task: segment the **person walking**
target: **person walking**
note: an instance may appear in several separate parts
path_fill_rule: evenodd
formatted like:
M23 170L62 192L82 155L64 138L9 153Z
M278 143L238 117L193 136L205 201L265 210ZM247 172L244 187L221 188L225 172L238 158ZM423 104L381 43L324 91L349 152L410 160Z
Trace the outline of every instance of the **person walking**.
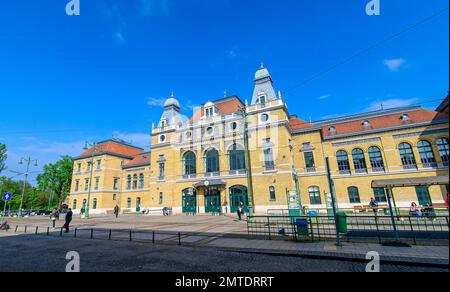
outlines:
M239 205L238 210L237 208L237 212L239 220L240 221L242 221L242 217L244 214L243 204L242 201Z
M378 206L378 202L373 198L371 198L369 205L370 208L372 208L375 215L376 216L377 216Z
M114 213L116 218L118 218L120 210L119 206L117 204L114 209Z
M72 209L69 208L69 209L65 217L65 223L64 227L66 231L64 232L67 233L69 232L69 227L73 217L73 214Z

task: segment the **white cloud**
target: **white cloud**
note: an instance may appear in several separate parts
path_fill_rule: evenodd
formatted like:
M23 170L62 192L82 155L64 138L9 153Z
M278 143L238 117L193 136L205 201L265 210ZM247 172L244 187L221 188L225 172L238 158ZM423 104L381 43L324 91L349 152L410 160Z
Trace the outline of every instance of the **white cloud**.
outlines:
M376 101L371 103L366 109L366 111L374 111L382 109L380 108L387 109L392 108L409 106L413 105L417 103L419 99L417 98L401 99L397 99L393 98L395 99L389 99L382 101Z
M153 16L159 15L168 16L170 12L170 8L172 4L172 0L141 0L141 8L140 10L143 15L148 16L148 15Z
M168 99L166 98L159 98L149 97L147 100L147 104L152 107L163 107L165 102Z
M115 131L114 133L113 131L113 137L116 138L120 139L135 146L142 147L140 148L148 149L151 143L151 137L150 133L124 133L119 131Z
M319 97L318 99L321 100L325 100L330 98L332 96L328 94L329 95L324 95Z
M118 31L120 32L116 32L115 37L116 41L120 43L124 43L125 42L125 38L122 32Z
M388 59L384 60L384 64L390 71L395 72L400 71L398 70L406 64L406 60L402 58L397 58L399 59Z

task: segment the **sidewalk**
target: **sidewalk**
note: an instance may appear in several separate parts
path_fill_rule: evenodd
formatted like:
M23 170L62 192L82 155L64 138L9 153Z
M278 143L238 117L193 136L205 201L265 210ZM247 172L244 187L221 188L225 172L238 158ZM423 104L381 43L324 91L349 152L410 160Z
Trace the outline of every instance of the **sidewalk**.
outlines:
M414 246L410 248L406 247L388 247L377 244L357 243L345 243L340 247L336 246L334 242L298 243L287 241L252 240L242 239L219 238L203 245L209 247L233 249L237 251L291 256L325 258L336 258L346 260L358 260L356 261L366 260L366 256L368 252L377 252L380 256L381 261L388 262L409 264L432 265L449 265L449 246Z

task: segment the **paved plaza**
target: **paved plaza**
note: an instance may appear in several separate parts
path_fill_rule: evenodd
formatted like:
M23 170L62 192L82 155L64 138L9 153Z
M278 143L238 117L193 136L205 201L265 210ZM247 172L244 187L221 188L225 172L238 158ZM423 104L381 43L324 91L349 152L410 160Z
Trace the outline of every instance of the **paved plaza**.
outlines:
M341 247L337 247L332 241L309 243L298 243L288 240L275 240L249 239L247 235L247 225L245 221L240 221L233 217L223 216L173 216L165 217L159 216L125 215L116 219L112 216L98 216L88 220L75 217L70 234L59 233L63 222L59 221L56 229L50 228L51 222L47 217L16 218L8 220L12 228L9 232L0 232L0 236L7 237L11 240L15 237L28 236L38 231L38 235L45 236L56 239L67 240L90 239L99 240L103 244L110 239L114 241L129 241L130 235L133 241L148 244L154 240L158 245L176 245L180 244L184 247L207 248L218 251L225 250L273 255L294 256L312 256L329 257L343 260L348 259L365 259L367 252L377 251L383 259L388 261L433 264L448 264L449 258L449 251L448 246L414 246L410 248L390 247L367 243L346 243ZM128 230L132 230L131 236Z
M2 254L0 258L0 272L64 272L68 261L65 257L69 251L77 251L80 256L80 272L247 272L365 272L366 263L343 260L304 258L293 256L282 256L263 254L244 253L236 250L162 245L151 245L144 243L120 241L106 241L82 239L51 237L40 235L8 235L0 232L0 244L2 248ZM448 268L400 265L396 264L381 264L381 272L448 272Z

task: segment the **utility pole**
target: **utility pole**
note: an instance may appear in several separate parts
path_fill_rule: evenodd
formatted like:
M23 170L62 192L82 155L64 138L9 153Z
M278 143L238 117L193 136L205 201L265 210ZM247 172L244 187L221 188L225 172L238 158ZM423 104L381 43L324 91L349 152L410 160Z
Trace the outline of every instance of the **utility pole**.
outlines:
M327 174L330 192L332 201L334 218L335 219L336 235L336 245L338 246L342 246L340 239L340 234L338 226L338 220L336 206L336 201L334 188L334 184L333 180L331 176L331 172L330 168L329 157L326 157L325 160L326 164Z
M248 115L245 107L239 108L239 112L242 116L244 120L244 137L245 157L246 171L248 188L249 214L250 217L254 215L253 192L252 176L251 167L251 160L249 146L248 123Z
M23 201L24 201L25 190L29 173L31 163L34 162L34 166L36 167L38 166L37 162L38 163L37 159L33 159L30 157L26 158L21 158L21 159L19 163L21 166L25 161L27 164L22 190L21 201L19 211L19 217L22 216Z
M91 192L94 164L94 157L97 152L98 148L98 144L95 142L86 142L86 144L84 150L88 150L90 146L92 150L91 156L91 160L87 163L90 167L90 175L88 187L88 196L85 214L85 219L89 219L90 217L90 202Z

